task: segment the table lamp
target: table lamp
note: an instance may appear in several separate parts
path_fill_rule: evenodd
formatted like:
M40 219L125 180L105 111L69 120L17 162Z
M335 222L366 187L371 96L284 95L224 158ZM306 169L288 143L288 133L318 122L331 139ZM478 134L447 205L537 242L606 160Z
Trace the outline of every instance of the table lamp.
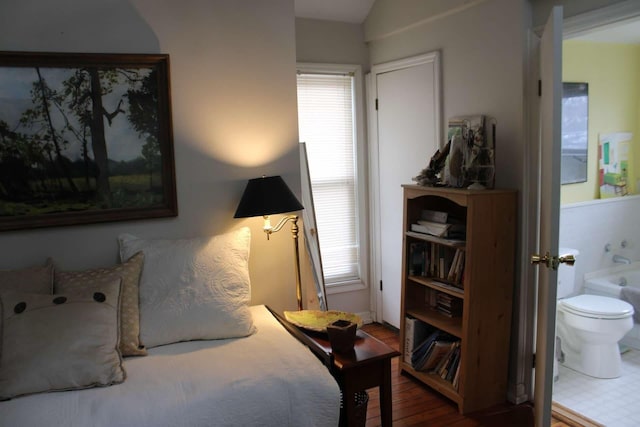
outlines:
M302 294L298 239L298 216L294 214L287 215L280 220L275 227L271 226L269 215L297 211L305 209L280 176L264 177L249 180L236 210L233 218L243 218L259 216L264 216L264 222L263 230L266 234L268 239L271 234L280 231L287 221L292 221L291 230L294 244L296 291L298 310L302 310Z

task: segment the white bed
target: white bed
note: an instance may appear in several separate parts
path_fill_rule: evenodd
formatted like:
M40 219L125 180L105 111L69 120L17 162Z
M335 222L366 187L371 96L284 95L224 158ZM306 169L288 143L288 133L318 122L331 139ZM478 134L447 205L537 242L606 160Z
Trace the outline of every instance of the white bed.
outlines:
M123 383L107 387L73 391L42 393L0 402L0 427L75 426L79 427L122 426L176 427L181 426L337 426L339 418L340 392L337 384L328 371L312 353L287 332L264 306L252 306L251 311L258 332L245 338L185 342L156 347L149 350L148 356L127 358L123 364L128 377Z

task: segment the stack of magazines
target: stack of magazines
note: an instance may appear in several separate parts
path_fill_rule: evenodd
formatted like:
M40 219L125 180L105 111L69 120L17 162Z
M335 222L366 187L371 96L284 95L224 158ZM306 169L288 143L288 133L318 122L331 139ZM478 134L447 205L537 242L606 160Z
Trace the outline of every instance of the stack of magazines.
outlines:
M420 371L434 371L437 366L453 347L456 342L460 342L458 338L447 333L441 330L436 330L414 349L411 358L411 363L414 369Z
M461 221L450 218L446 212L427 210L423 210L421 217L416 223L411 224L411 231L449 239L457 239L464 240L466 231L466 225Z

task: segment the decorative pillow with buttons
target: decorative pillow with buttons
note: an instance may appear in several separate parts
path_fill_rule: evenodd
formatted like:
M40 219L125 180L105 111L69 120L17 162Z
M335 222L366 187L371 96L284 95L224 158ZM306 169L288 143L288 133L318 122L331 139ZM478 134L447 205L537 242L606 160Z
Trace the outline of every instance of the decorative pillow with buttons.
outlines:
M121 278L116 276L110 283L88 287L72 292L49 295L15 292L7 292L0 295L0 307L3 323L2 337L0 351L0 400L41 392L69 390L111 385L123 382L125 377L119 345L119 314Z

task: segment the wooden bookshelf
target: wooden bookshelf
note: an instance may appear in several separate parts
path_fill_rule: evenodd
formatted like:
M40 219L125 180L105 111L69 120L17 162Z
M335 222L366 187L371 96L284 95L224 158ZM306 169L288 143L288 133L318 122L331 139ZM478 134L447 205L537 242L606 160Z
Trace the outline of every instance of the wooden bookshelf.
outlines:
M402 356L400 362L400 370L416 378L456 403L463 414L506 402L512 300L514 281L517 192L510 190L473 190L425 187L414 185L404 185L403 259L400 342L405 344L405 318L409 316L460 339L459 377L457 387L434 373L415 370ZM424 210L447 212L449 216L466 223L464 239L449 239L411 231L411 225L421 219ZM429 267L435 259L430 255L438 249L436 260L440 266L455 263L451 258L456 250L464 250L461 279L456 283L441 277L433 277ZM461 315L443 314L442 306L434 307L434 293L442 293L460 300L462 307ZM409 274L421 269L415 266L416 258L412 252L420 242L426 242L425 264L419 274Z

